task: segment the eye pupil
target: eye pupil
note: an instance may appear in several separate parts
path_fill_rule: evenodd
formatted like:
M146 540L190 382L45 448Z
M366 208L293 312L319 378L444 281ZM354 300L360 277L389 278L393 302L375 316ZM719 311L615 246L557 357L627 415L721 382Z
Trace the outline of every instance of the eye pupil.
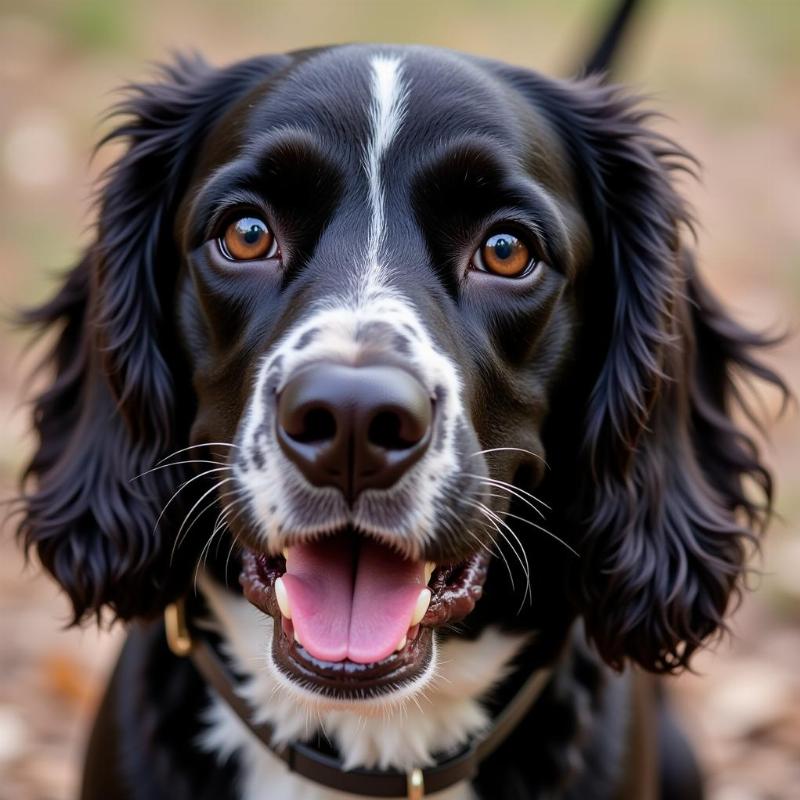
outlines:
M498 237L493 244L494 251L496 256L504 261L512 255L513 245L508 239L502 237Z
M262 233L261 227L256 224L252 224L249 229L244 232L243 237L246 243L251 245L256 243L260 237Z

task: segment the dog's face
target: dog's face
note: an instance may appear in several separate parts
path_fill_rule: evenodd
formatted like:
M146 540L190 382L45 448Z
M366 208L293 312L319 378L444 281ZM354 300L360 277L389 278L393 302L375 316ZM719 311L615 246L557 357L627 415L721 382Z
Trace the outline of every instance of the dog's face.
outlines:
M191 443L227 442L232 470L220 473L220 493L230 514L229 527L248 550L245 589L249 597L277 619L272 654L289 677L334 693L400 690L434 672L433 629L462 619L478 599L492 551L524 560L522 546L504 521L511 499L523 498L529 527L521 536L539 535L543 507L527 491L540 481L546 458L540 435L552 385L571 352L575 303L568 284L588 256L588 229L576 205L566 158L544 116L483 70L451 55L422 50L379 50L361 47L334 49L299 63L277 82L249 93L215 125L178 217L186 267L179 289L180 322L199 402ZM353 663L371 665L354 680Z
M108 604L122 618L158 614L170 600L187 592L201 559L220 575L233 563L248 600L275 619L271 664L288 686L336 699L415 692L434 673L437 637L473 634L488 622L560 636L577 614L605 660L618 666L628 657L653 670L675 670L720 624L744 565L745 543L765 511L741 485L752 478L770 495L770 481L753 442L731 421L731 403L743 403L730 378L739 370L781 383L749 353L759 340L728 319L700 280L681 239L689 218L669 179L684 154L644 126L646 116L615 90L596 83L562 83L500 64L423 48L352 46L244 61L222 71L180 61L162 84L140 86L123 110L130 116L113 134L131 142L104 185L96 240L55 299L32 316L62 330L52 355L56 380L38 399L35 419L41 442L28 471L39 483L25 498L21 533L69 593L77 619ZM219 514L214 526L202 518L209 508Z

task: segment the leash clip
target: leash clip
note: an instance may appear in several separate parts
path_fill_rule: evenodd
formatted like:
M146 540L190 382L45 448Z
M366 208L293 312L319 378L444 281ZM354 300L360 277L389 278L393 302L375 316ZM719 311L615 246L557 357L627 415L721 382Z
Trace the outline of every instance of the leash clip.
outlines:
M185 657L189 655L193 647L193 643L186 620L185 606L182 597L166 607L164 613L164 619L167 642L169 647L173 654L179 657Z
M425 793L423 771L419 768L415 768L407 773L407 796L408 800L423 800Z

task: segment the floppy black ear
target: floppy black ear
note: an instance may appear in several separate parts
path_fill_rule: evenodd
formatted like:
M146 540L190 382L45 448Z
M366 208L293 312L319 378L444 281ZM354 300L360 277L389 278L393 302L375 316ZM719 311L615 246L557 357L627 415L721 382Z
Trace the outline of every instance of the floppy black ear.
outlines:
M573 530L581 556L574 580L575 596L590 635L606 661L620 668L627 657L654 671L671 671L687 665L690 656L707 637L724 626L725 613L739 590L749 549L769 516L773 484L753 439L738 425L739 411L754 419L740 389L740 379L759 377L787 391L779 377L753 357L753 350L769 343L732 321L703 284L684 241L692 220L672 183L672 173L691 162L681 149L645 127L647 116L617 90L594 81L570 85L543 82L526 90L557 128L567 148L593 237L593 258L578 289L585 324L578 343L580 372L569 392L580 401L569 411L586 420L569 459L555 457L562 475L555 477L561 507L574 511L564 523ZM566 443L553 440L549 446L555 451Z
M190 558L170 565L173 541L156 526L159 513L178 486L179 472L161 469L134 481L159 459L186 445L193 404L173 328L173 296L180 258L172 233L176 206L186 188L193 159L214 120L247 89L283 65L282 57L251 59L224 70L212 69L199 59L181 59L165 69L163 82L134 86L118 109L124 121L102 141L124 139L128 150L108 171L99 198L95 239L53 300L26 315L33 325L55 331L57 339L44 365L53 375L51 384L34 402L34 424L39 443L23 479L19 533L27 549L36 548L40 560L66 591L73 605L75 622L107 605L121 618L157 613L183 587Z

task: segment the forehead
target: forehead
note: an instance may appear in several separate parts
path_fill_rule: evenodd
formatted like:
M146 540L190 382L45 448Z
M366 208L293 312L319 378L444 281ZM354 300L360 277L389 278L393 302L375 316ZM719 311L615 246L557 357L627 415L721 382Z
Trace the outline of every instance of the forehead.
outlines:
M544 117L523 97L493 73L489 66L471 57L447 51L422 47L350 45L297 55L294 63L275 79L257 89L237 108L242 144L252 152L266 142L265 134L285 129L310 133L326 154L348 170L362 168L369 161L369 147L398 156L383 167L397 174L408 161L419 163L421 155L466 137L476 146L491 150L499 158L534 167L546 183L563 183L563 172L555 167L553 156L560 147ZM404 161L403 154L414 157Z
M402 127L397 132L396 142L429 139L441 134L442 128L479 131L502 139L513 133L498 114L503 102L497 96L499 87L465 57L426 48L349 46L330 49L301 59L253 109L247 129L248 134L286 124L299 125L313 130L328 144L355 144L371 133L376 112L391 110L402 117Z

